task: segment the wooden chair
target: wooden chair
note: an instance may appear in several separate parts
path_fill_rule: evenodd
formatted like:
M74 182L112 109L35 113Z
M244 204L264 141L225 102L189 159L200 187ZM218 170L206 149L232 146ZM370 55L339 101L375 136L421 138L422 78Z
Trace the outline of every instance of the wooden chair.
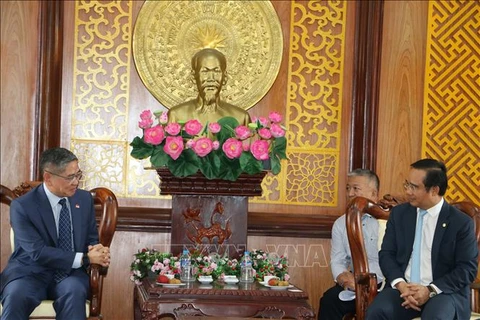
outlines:
M100 187L90 190L92 195L97 213L97 219L99 236L99 240L102 245L110 247L116 228L117 221L118 203L114 193L106 188ZM90 319L102 319L101 309L102 299L103 280L107 273L108 269L96 264L91 264L89 269L90 279L90 297L86 304L87 316ZM26 193L42 182L36 181L32 181L23 183L12 191L12 190L0 184L0 198L1 202L9 206L14 199ZM44 300L31 314L30 319L55 319L55 313L52 300ZM10 238L12 252L14 248L13 237L13 231L11 228ZM1 304L0 306L0 315L1 313Z
M379 222L379 246L384 236L386 222L389 216L391 208L404 201L401 199L395 199L387 194L379 203L375 203L363 197L355 197L348 205L346 216L347 233L351 250L356 286L356 315L348 315L343 319L349 319L364 320L367 308L371 304L377 293L377 283L376 274L369 272L368 261L364 245L363 239L361 219L363 214L367 213L376 218ZM451 204L461 211L468 215L474 220L477 243L480 249L480 208L473 203L464 201ZM480 280L477 279L472 285L471 303L472 309L472 319L478 319L480 310L480 302L479 298Z

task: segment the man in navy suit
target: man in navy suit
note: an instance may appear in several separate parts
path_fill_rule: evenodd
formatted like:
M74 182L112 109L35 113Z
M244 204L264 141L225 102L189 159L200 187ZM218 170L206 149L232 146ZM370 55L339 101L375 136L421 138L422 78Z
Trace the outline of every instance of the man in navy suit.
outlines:
M378 294L368 309L366 318L371 320L388 319L410 319L421 316L422 319L457 319L462 320L470 318L470 285L476 277L478 249L474 231L474 224L471 218L447 203L443 197L447 188L447 170L443 163L430 159L422 159L412 164L408 178L403 185L409 202L394 207L389 218L379 257L381 270L391 285ZM417 246L419 255L414 254ZM417 223L420 228L416 235Z
M93 198L89 192L78 188L82 173L79 167L77 157L66 148L55 148L44 151L40 160L40 168L44 182L26 194L12 201L10 212L10 222L14 232L15 249L1 275L1 302L3 307L1 319L9 320L16 319L26 320L43 299L53 300L57 319L73 320L86 318L85 304L89 290L89 278L86 269L91 262L107 267L110 262L110 250L98 243L98 233L96 225ZM67 243L68 250L58 244L61 242ZM67 232L59 232L59 224ZM64 235L62 240L58 237Z

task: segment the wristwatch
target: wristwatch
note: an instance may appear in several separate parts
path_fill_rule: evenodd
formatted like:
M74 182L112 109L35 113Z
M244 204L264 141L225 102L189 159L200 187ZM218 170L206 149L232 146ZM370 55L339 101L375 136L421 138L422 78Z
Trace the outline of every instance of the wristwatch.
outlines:
M84 253L82 257L82 266L86 268L90 263L90 261L87 253Z
M429 291L429 298L432 298L436 296L437 294L437 293L435 289L432 285L428 285L427 287Z

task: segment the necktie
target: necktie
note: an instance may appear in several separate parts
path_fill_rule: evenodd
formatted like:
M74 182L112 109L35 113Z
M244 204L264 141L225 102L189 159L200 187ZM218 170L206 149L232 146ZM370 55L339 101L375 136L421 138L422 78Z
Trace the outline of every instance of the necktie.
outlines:
M66 251L73 251L71 236L72 232L71 231L71 227L70 212L66 204L66 199L62 197L59 201L62 207L60 212L58 232L58 247ZM54 278L57 283L61 281L68 276L68 273L61 271L55 271Z
M421 249L422 236L423 222L423 218L427 212L427 211L419 208L419 212L417 220L414 243L412 254L411 272L410 283L420 283L420 271Z

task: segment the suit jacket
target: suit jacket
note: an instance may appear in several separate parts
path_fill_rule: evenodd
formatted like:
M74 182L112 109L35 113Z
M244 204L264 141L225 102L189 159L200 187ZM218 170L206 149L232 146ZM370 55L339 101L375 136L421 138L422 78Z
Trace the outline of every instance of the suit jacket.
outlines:
M96 244L99 240L95 217L94 204L91 194L84 190L78 189L73 196L69 198L71 210L73 236L74 240L74 252L66 252L58 247L58 237L53 213L42 183L26 194L12 201L10 208L10 222L14 232L14 241L15 247L6 267L1 274L1 291L11 281L32 274L48 278L53 278L53 272L57 269L62 269L67 272L71 271L76 252L88 252L88 245Z
M431 253L433 282L443 293L452 295L454 301L458 319L470 319L470 285L474 280L477 274L477 263L478 249L474 231L474 222L471 218L446 202L443 203L435 230ZM417 208L406 202L393 208L387 223L386 231L379 254L380 266L386 278L390 281L399 278L403 278L412 252L415 234L417 212Z

